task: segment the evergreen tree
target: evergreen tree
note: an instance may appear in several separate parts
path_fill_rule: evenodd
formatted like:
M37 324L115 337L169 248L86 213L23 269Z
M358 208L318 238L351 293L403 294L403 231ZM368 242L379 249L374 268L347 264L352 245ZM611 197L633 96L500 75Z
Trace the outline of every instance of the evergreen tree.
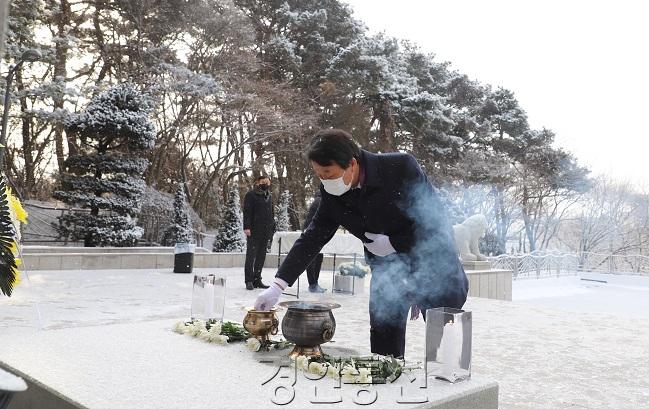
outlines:
M290 223L288 211L291 196L288 190L284 190L281 194L277 212L276 221L276 231L290 231Z
M245 248L245 236L243 232L243 224L240 203L239 191L237 187L233 186L230 190L228 199L221 220L220 220L213 246L213 252L242 252Z
M80 146L78 154L70 155L65 162L65 172L61 173L61 188L53 194L55 198L75 207L81 207L90 211L69 213L59 217L58 233L72 240L83 240L85 246L134 246L144 231L136 225L136 218L139 212L145 185L142 176L149 163L142 155L153 147L155 135L154 127L148 116L151 110L151 100L136 90L132 84L126 83L113 87L93 98L84 111L71 117L66 126L67 133L79 138Z
M163 236L162 243L165 246L172 246L177 243L195 243L192 227L192 223L187 209L185 192L183 183L178 183L174 200L174 218L173 223L165 232Z

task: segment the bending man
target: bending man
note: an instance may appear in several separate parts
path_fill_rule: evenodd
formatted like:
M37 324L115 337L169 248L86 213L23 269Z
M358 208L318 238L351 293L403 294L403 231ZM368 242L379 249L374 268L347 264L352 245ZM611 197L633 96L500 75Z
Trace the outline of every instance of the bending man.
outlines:
M438 307L462 308L468 292L468 281L456 252L451 224L438 196L413 156L402 153L374 154L359 148L346 131L331 129L318 132L309 146L307 156L315 173L321 181L322 201L311 223L294 245L281 265L271 286L260 294L255 303L255 309L267 310L277 302L283 290L294 283L304 269L334 235L340 224L364 242L366 259L372 270L369 305L371 352L379 354L403 357L405 348L405 333L409 308L413 305L413 312Z

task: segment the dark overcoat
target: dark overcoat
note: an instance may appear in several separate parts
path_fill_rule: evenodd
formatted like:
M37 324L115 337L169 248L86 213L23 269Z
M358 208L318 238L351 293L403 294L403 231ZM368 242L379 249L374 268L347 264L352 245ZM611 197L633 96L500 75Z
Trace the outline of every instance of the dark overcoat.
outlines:
M341 226L365 243L371 241L364 236L368 232L387 235L397 253L384 257L375 256L366 250L365 255L373 273L372 286L376 279L411 302L422 307L446 306L460 308L465 302L468 290L468 281L457 254L450 220L436 190L430 183L414 157L404 153L374 154L361 149L360 162L362 185L339 196L330 195L320 185L321 201L314 218L291 249L276 275L292 285L310 262Z

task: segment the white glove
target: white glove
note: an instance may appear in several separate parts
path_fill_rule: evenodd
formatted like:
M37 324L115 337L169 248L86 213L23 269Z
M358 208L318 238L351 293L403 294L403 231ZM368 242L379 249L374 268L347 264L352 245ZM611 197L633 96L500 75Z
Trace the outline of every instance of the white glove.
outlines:
M277 303L279 298L283 291L289 284L280 278L276 277L269 287L260 293L256 300L254 305L254 309L258 311L268 311Z
M388 236L380 234L369 233L365 233L365 236L369 239L374 240L370 243L364 243L364 245L369 251L375 255L383 257L396 252L391 243Z

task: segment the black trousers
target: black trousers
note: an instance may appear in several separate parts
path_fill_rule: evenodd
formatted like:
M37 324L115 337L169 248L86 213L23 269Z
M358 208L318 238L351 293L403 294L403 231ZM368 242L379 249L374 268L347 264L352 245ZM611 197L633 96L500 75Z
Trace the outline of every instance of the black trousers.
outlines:
M261 272L265 262L267 247L269 240L269 236L256 236L252 235L247 237L247 242L245 266L245 282L253 282L261 279Z
M306 269L307 277L309 285L313 285L318 284L318 280L323 260L323 254L319 253L307 267Z
M449 274L446 277L425 273L426 279L412 273L410 264L397 259L387 260L389 256L383 259L389 262L371 263L372 273L370 284L369 312L370 316L370 334L371 352L396 357L404 357L406 328L410 306L414 304L419 305L425 320L425 309L443 307L462 308L465 302L468 291L468 281L463 271Z

